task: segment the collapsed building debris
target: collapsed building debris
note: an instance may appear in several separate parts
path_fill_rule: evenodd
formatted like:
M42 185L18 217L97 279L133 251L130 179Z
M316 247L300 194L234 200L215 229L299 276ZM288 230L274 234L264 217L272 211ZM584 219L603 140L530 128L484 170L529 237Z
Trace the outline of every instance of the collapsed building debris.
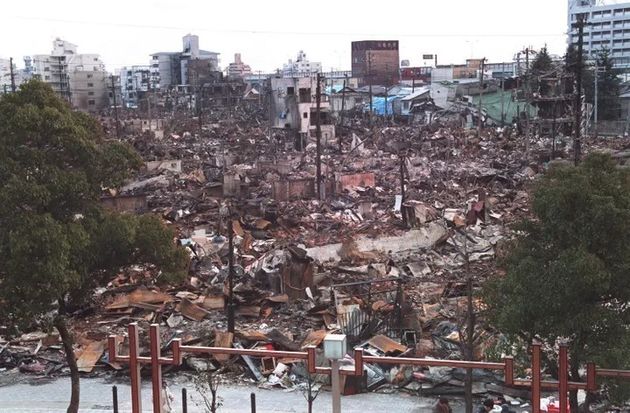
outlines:
M163 343L179 337L184 344L299 350L311 345L320 346L327 332L345 332L353 343L376 355L462 358L460 318L465 311L466 291L462 283L469 274L477 285L495 271L494 258L501 253L501 243L512 236L510 225L529 214L528 183L547 166L550 144L545 138L526 142L509 129L486 130L480 137L458 127L367 126L361 118L346 119L353 136L342 141L342 152L325 151L321 161L326 196L316 200L316 149L310 143L299 153L280 131L265 128L264 113L247 108L231 111L231 117L220 111L209 114L200 129L196 119L176 117L160 124L164 138L134 132L127 138L145 160L147 166L123 188L104 190L103 203L123 212L149 211L159 215L177 231L179 243L187 249L191 258L190 274L183 285L160 285L159 270L143 266L125 267L108 285L95 289L89 308L69 321L77 337L77 355L80 369L88 375L123 367L109 361L103 343L108 334L123 335L128 322L163 323ZM365 381L344 376L345 395L386 386L426 394L462 394L463 372L451 369L366 366ZM57 374L67 369L58 336L40 332L11 339L0 337L0 369L14 369L42 376ZM293 387L308 378L299 360L243 358L236 363L228 363L229 357L189 357L184 365L193 370L221 369L268 386ZM234 289L236 328L234 334L225 332L229 247L227 229L231 220L234 236ZM476 392L508 392L497 387L501 377L477 373ZM477 326L485 339L473 351L481 359L496 341L481 325ZM625 142L594 142L593 148L627 149ZM569 145L558 145L556 155L566 157Z

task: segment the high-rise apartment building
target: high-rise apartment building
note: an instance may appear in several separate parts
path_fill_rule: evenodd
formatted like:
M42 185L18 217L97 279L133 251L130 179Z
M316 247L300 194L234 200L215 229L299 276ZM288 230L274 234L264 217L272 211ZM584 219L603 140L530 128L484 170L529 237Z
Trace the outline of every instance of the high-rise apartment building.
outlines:
M307 58L306 53L302 50L300 50L295 61L291 59L287 63L283 65L282 73L284 77L310 77L312 74L317 73L322 71L322 66L321 62L312 62Z
M235 53L234 62L230 63L227 69L228 79L242 79L252 74L251 67L243 62L241 58L241 53Z
M595 59L597 51L605 48L609 50L617 68L630 69L630 2L625 2L610 0L568 0L568 24L569 42L577 46L578 40L578 31L575 25L579 15L583 15L588 23L584 28L584 40L583 44L585 56L591 59Z
M151 54L151 75L152 87L155 86L163 90L179 86L188 86L195 81L189 78L189 62L194 61L204 61L203 65L215 70L219 70L219 53L199 49L199 36L188 34L182 38L183 47L181 52L162 52Z
M136 65L128 67L123 67L120 71L120 80L121 96L125 106L129 108L137 108L141 99L143 99L147 92L152 89L151 78L151 71L149 66L143 66Z
M109 102L108 95L108 78L105 67L98 54L77 54L77 46L64 40L58 38L53 41L53 49L50 55L36 55L32 56L33 70L33 75L51 86L53 90L67 100L77 109L93 112L98 111L108 106Z

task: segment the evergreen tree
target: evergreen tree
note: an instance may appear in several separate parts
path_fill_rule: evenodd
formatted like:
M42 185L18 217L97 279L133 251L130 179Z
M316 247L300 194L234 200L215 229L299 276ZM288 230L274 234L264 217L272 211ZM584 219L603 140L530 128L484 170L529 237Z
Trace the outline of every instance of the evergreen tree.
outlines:
M582 61L582 85L585 102L593 104L594 102L594 75L592 65L587 62L586 55L584 53ZM578 64L577 63L577 49L572 43L568 48L565 57L565 70L572 73L576 74ZM567 91L567 93L573 93L573 91Z
M630 306L630 284L627 279L630 266L630 170L619 168L609 155L593 154L577 167L559 166L551 169L535 186L532 208L536 218L522 222L520 236L510 246L506 262L507 275L490 281L484 287L489 318L498 329L516 342L538 340L553 348L559 339L568 341L570 350L570 379L580 381L580 369L589 361L616 368L627 368L630 364ZM577 413L577 391L570 391L571 411ZM623 390L624 383L615 383L609 386L610 394Z
M124 265L150 263L158 266L166 279L179 280L187 274L188 257L185 251L174 244L174 235L157 217L114 214L103 210L99 200L102 188L120 186L141 164L141 160L129 145L105 141L97 121L88 115L74 111L45 84L37 80L22 85L18 92L0 96L0 231L0 321L13 331L34 324L52 314L52 323L59 331L71 374L72 392L68 413L78 413L79 399L79 374L73 348L73 338L66 324L66 315L89 290L100 284Z
M598 91L598 116L599 120L615 120L619 119L621 110L620 95L620 87L621 81L618 76L618 71L613 68L613 62L608 49L601 49L597 55L596 60Z
M533 61L531 65L531 73L536 76L541 75L553 70L553 62L549 54L546 46L542 48Z

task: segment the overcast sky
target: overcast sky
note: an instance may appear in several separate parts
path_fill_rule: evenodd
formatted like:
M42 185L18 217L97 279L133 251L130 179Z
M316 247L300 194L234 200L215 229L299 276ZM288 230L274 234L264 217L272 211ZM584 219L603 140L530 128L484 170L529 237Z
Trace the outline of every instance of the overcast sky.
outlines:
M324 70L337 69L350 69L350 41L367 39L396 39L400 41L400 58L410 60L412 65L423 65L422 54L436 53L440 64L459 63L470 57L486 57L492 62L511 60L516 52L528 46L539 48L547 44L551 53L564 54L567 0L530 0L526 2L511 0L394 0L387 1L361 0L270 0L217 1L213 0L115 0L103 1L81 0L9 0L2 2L0 32L0 57L14 57L22 67L22 56L51 53L53 39L59 37L78 45L78 53L99 53L110 70L127 65L148 64L150 53L161 51L181 51L181 37L188 33L200 35L200 48L221 53L220 62L222 67L233 61L234 52L240 52L244 61L256 71L272 71L297 54L298 50L304 50L310 60L323 62Z

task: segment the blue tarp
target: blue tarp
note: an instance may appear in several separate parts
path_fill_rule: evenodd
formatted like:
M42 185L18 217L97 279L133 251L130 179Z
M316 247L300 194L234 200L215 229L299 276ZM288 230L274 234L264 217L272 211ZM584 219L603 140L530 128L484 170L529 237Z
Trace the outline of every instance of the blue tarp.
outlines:
M391 115L393 111L392 105L395 100L402 98L402 96L387 96L387 112L385 112L386 97L373 97L372 102L373 113L377 115ZM368 112L370 111L369 103L370 102L366 103L365 111Z
M335 85L333 86L326 86L324 89L324 93L328 94L335 93L339 93L343 89L343 85Z

